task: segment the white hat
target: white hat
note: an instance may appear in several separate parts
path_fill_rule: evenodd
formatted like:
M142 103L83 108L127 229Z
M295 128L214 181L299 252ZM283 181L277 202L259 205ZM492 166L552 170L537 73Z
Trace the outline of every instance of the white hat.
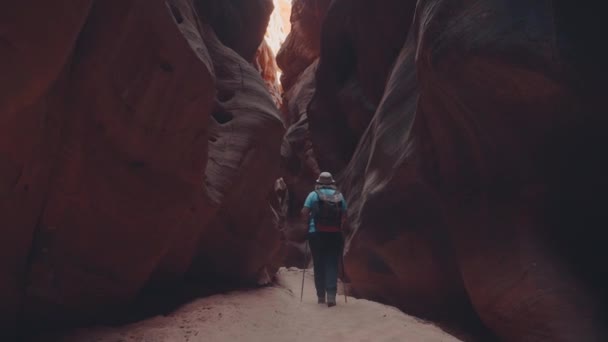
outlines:
M333 178L332 174L328 172L321 172L317 180L316 181L317 184L324 185L330 185L335 184L335 180Z

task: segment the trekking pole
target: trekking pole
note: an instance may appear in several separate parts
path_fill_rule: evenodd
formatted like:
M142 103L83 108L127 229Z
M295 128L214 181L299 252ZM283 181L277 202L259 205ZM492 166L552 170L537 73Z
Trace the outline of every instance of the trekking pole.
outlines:
M346 304L347 302L347 292L345 279L345 272L344 255L342 250L341 262L342 260L342 275L343 289L345 301Z
M343 289L345 301L346 304L347 302L347 294L346 283L345 270L344 257L344 253L346 241L346 239L343 227L344 223L344 220L341 225L342 239L341 261L342 265L342 277Z
M304 254L304 262L302 279L301 290L301 303L303 299L303 293L305 277L305 274L307 266L307 259L308 245L309 243L307 238L306 242Z

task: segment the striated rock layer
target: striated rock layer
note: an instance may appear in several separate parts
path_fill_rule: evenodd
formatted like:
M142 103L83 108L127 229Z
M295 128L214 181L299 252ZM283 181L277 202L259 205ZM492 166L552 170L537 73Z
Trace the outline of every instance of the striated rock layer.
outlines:
M254 283L273 274L280 245L280 234L273 224L275 217L266 199L279 172L279 150L284 128L274 103L258 72L248 62L262 40L266 19L250 17L240 24L245 32L262 32L236 41L228 39L242 57L218 41L207 12L197 12L190 0L154 1L54 1L52 7L35 0L6 4L0 14L0 157L0 214L2 234L0 248L0 331L9 334L20 320L36 325L94 317L107 311L115 311L133 299L145 285L175 282L188 272L208 283L224 282Z
M270 92L277 107L281 107L282 103L281 88L278 77L279 69L276 63L274 54L267 42L263 41L257 50L255 59L254 66L260 73L269 91Z
M493 337L477 330L482 323L494 337L508 341L602 341L608 337L604 324L606 284L602 276L606 255L601 225L608 221L602 199L608 187L605 177L607 161L601 143L607 116L599 97L601 59L596 57L597 35L593 13L561 1L449 1L443 0L383 1L381 5L334 0L322 24L320 58L315 75L300 76L289 99L289 115L307 116L306 127L294 120L288 130L309 138L320 168L340 173L340 184L350 203L346 267L355 294L393 304L407 311L460 326L485 341Z
M350 159L359 139L368 125L382 96L386 79L393 63L404 43L414 11L416 0L400 1L395 0L370 2L363 0L334 1L326 14L321 34L319 67L316 76L316 92L307 114L312 128L310 132L319 160L327 170L336 172L342 169Z
M323 21L331 0L293 0L290 20L291 24L291 30L280 50L277 55L277 62L283 73L281 80L282 85L285 91L292 87L300 74L317 59L320 53L320 34Z
M264 37L274 6L272 0L192 0L198 11L214 29L218 37L222 43L235 51L249 62L253 61L257 50Z
M281 217L281 227L284 231L288 247L285 261L286 265L304 267L305 236L306 228L300 217L300 210L309 191L313 188L315 180L320 171L313 153L308 127L307 107L315 91L316 82L315 75L317 69L320 50L320 35L322 22L330 3L330 0L316 0L312 1L294 0L292 4L291 23L291 30L277 56L277 63L283 72L281 79L283 94L282 112L284 121L289 128L284 137L281 152L281 167L283 179L287 193L287 205L278 213Z

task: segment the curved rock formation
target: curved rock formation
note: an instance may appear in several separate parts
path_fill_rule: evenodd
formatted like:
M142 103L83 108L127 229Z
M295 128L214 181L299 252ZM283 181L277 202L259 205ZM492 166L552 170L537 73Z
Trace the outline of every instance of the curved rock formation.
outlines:
M298 0L293 0L292 4L291 23L291 31L282 47L277 55L277 62L283 73L281 80L282 86L286 91L292 87L301 73L317 59L320 53L320 46L321 28L325 14L331 2L330 0L314 0L310 1Z
M602 321L605 308L606 284L601 275L605 258L601 228L586 217L604 223L608 218L600 204L607 189L604 175L608 164L600 143L606 116L599 101L598 58L587 57L597 42L586 11L558 1L532 3L524 1L466 1L418 0L414 17L412 3L394 2L392 10L381 9L386 27L402 33L386 40L401 49L399 55L368 34L363 40L360 32L384 32L369 24L375 17L372 3L360 8L357 1L334 1L324 21L320 60L314 84L306 77L297 82L316 91L306 113L313 146L321 168L341 172L340 183L349 200L349 233L346 268L356 294L383 301L426 317L458 324L471 332L482 322L498 339L510 341L602 341L608 336ZM309 92L293 97L289 103L309 103ZM413 17L411 24L402 17Z
M421 159L413 135L418 95L415 66L415 45L411 35L410 39L399 55L386 87L385 96L361 141L350 163L342 175L341 189L347 194L352 232L352 237L347 249L348 273L358 294L378 300L393 303L415 314L436 319L445 319L466 308L466 296L454 257L454 252L445 231L445 222L434 190L424 182L417 166Z
M316 91L308 112L311 136L320 162L325 169L334 172L341 171L350 159L359 139L369 123L382 96L387 76L406 38L416 3L414 0L402 1L395 0L378 2L337 0L333 2L326 15L322 30L320 59L317 75Z
M274 9L270 17L266 32L263 40L269 45L274 54L277 54L285 40L291 29L291 25L290 20L292 4L292 0L273 0Z
M300 218L300 210L308 193L314 187L314 181L319 173L318 165L314 156L308 128L307 107L315 91L316 82L315 75L317 69L320 50L321 27L325 13L329 7L330 1L326 0L318 0L310 1L294 0L292 4L291 25L291 31L277 55L277 62L282 71L281 82L284 90L282 108L285 123L289 128L284 138L281 151L282 163L282 174L288 190L289 203L286 210L279 212L282 220L287 242L287 256L285 260L286 265L303 267L305 244L303 233L307 230Z
M188 273L203 277L206 282L230 281L250 284L272 273L281 235L273 226L274 216L266 199L279 172L279 148L284 129L277 110L256 69L217 40L213 29L201 23L190 0L154 1L60 1L44 12L45 4L34 0L6 5L0 15L0 55L3 78L0 82L0 214L3 237L0 241L0 329L6 333L21 319L36 325L89 318L126 305L146 285L176 281ZM262 40L262 35L244 37L237 45L243 55L253 54ZM51 23L62 23L46 36L36 34ZM265 21L248 13L249 20Z
M306 113L306 109L315 91L315 74L317 63L315 62L305 70L297 82L283 97L288 100L286 104L286 111L293 122L285 134L281 150L283 176L289 196L289 204L281 214L285 223L283 228L287 237L288 247L290 255L285 261L287 266L303 266L305 246L304 242L305 237L302 233L307 231L305 224L301 218L300 211L308 194L314 187L314 181L320 172L312 147L308 130L308 119Z
M6 3L0 15L0 72L3 76L0 85L0 214L2 221L2 237L0 243L0 328L15 325L17 313L21 307L27 260L34 230L45 202L45 195L48 191L48 181L51 171L49 156L55 149L46 142L50 138L57 138L61 127L53 117L50 107L57 107L57 103L45 94L61 95L64 91L65 75L57 84L53 85L62 72L91 7L92 1L83 1L76 5L68 1L59 1L50 6L40 5L34 13L29 2ZM58 34L47 38L36 30L24 30L22 15L31 14L32 20L44 27L49 26L58 17L63 18L61 27L56 29Z
M572 239L562 233L573 228L560 224L560 217L568 217L570 213L548 210L562 201L555 196L578 197L579 193L563 191L563 184L579 181L568 177L562 152L568 150L573 138L586 147L599 151L593 144L594 130L586 128L589 122L598 122L599 117L589 116L585 108L590 96L574 89L580 74L567 56L576 51L569 51L568 36L561 35L560 16L568 13L556 13L553 2L500 1L495 3L474 2L419 1L415 22L417 46L417 74L420 94L417 110L418 126L412 132L419 143L424 179L439 195L465 287L476 310L486 325L502 338L511 341L525 340L600 341L608 336L599 323L601 305L596 287L601 276L596 272L593 279L584 279L569 261L573 249L583 251L595 245L592 238L598 232L588 231L589 236ZM569 211L581 214L589 211L583 203L569 207ZM594 259L576 257L576 264L598 265Z
M213 61L216 74L218 95L215 109L212 113L213 123L210 127L209 160L205 174L208 192L215 203L220 204L219 212L199 242L198 255L192 270L206 277L220 277L241 283L247 280L254 282L261 281L268 282L277 269L267 271L266 266L275 264L274 257L279 254L280 238L274 222L275 218L266 199L279 175L279 151L284 129L274 102L257 71L232 51L210 37L205 40ZM204 30L208 35L213 35L212 30ZM230 255L226 255L226 248L230 249Z
M279 83L278 76L279 69L276 63L274 54L266 41L263 41L256 53L254 64L255 68L259 71L266 84L267 89L269 90L277 107L281 107L282 103L282 97L281 95L282 89Z
M274 7L272 0L192 0L201 16L213 27L218 37L223 44L232 49L248 61L252 62L266 31L270 17Z

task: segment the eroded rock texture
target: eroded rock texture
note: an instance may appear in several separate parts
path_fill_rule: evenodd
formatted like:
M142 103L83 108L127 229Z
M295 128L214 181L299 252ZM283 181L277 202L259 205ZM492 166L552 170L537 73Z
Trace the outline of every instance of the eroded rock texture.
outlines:
M475 308L486 325L502 338L509 340L602 340L607 337L599 324L600 304L597 288L600 272L590 279L577 269L599 264L594 257L572 258L573 249L585 254L588 248L598 249L594 238L600 232L590 226L585 237L573 238L564 233L573 229L560 220L576 213L585 218L596 200L595 196L580 197L581 192L564 191L572 181L584 187L592 184L606 190L605 182L599 177L581 182L579 177L574 178L562 152L571 150L572 140L600 154L600 149L594 145L598 132L588 125L603 119L588 112L589 95L575 88L586 77L567 55L585 51L572 51L567 35L562 35L561 19L569 13L555 11L561 3L513 1L451 3L446 1L419 2L417 14L417 67L420 91L417 113L420 125L414 129L414 136L419 139L425 181L435 188L441 199L448 227L466 289ZM562 202L560 197L575 198L583 202L556 211ZM600 165L582 165L592 176ZM587 160L594 163L597 156Z
M282 86L286 91L292 87L300 74L317 59L320 53L320 45L321 29L324 18L331 1L329 0L314 0L310 1L300 0L293 0L292 5L291 20L291 30L280 50L277 56L277 61L279 66L283 72L281 79Z
M271 94L277 107L281 107L282 103L282 89L278 77L279 68L276 63L275 56L268 43L264 40L259 47L256 53L256 57L254 63L255 68L259 71L266 84L267 88Z
M258 72L247 61L219 41L204 12L199 16L190 0L154 1L58 1L47 7L47 2L31 0L6 4L0 14L0 149L0 217L3 237L0 241L0 331L9 333L18 320L36 324L91 317L126 305L145 285L177 281L188 272L210 282L254 283L272 273L280 238L267 199L279 171L279 149L284 129L276 108ZM255 53L264 33L233 42L244 56ZM264 18L254 18L250 12L246 17L258 23L250 27L252 33L264 26Z
M359 139L368 125L382 96L388 73L405 40L416 3L414 0L400 1L395 0L370 2L362 0L353 1L334 1L326 14L321 35L321 46L320 59L317 75L316 92L307 114L311 125L311 138L318 153L319 160L327 170L336 172L342 169L350 159Z
M448 238L444 232L445 224L436 195L431 187L424 182L416 166L420 159L416 151L416 144L411 135L416 117L416 105L419 92L417 88L413 39L409 40L396 61L396 65L387 83L385 96L342 177L342 188L348 196L351 225L354 229L348 252L348 272L358 293L385 302L391 302L414 313L439 319L448 317L464 305L466 296ZM447 311L452 306L454 311Z
M313 188L315 179L320 172L312 148L308 126L307 107L315 91L316 83L315 74L317 69L320 50L321 24L331 1L325 0L306 1L296 0L292 2L291 30L277 56L277 63L283 72L281 79L283 90L282 112L284 121L289 128L283 140L281 151L282 163L282 175L287 191L287 210L279 211L288 249L285 263L289 266L303 266L304 261L305 237L306 228L300 217L299 212L309 191Z
M608 164L601 143L607 116L599 100L598 58L594 58L597 34L592 13L560 1L472 1L422 0L416 2L384 1L376 12L374 4L358 5L358 1L333 1L323 24L320 60L313 86L315 94L306 111L312 144L320 167L341 173L339 181L350 203L346 268L355 293L397 305L405 310L426 317L458 324L472 333L478 319L494 336L506 341L599 341L607 339L604 323L606 284L602 278L606 256L601 225L608 221L602 206L607 187L604 175ZM375 14L382 19L380 28L371 26ZM303 88L312 81L301 78Z
M303 266L304 261L306 223L301 218L300 211L308 194L314 187L314 182L320 171L313 151L308 129L307 106L315 91L315 82L314 73L318 64L315 62L303 73L296 84L289 90L284 98L288 100L285 104L286 112L294 121L288 129L284 137L281 149L282 165L282 178L286 184L288 205L284 210L280 212L283 218L283 225L289 248L289 255L285 261L288 266Z
M199 12L214 29L222 43L235 51L248 61L253 61L253 60L266 31L270 17L274 7L273 0L193 0Z

